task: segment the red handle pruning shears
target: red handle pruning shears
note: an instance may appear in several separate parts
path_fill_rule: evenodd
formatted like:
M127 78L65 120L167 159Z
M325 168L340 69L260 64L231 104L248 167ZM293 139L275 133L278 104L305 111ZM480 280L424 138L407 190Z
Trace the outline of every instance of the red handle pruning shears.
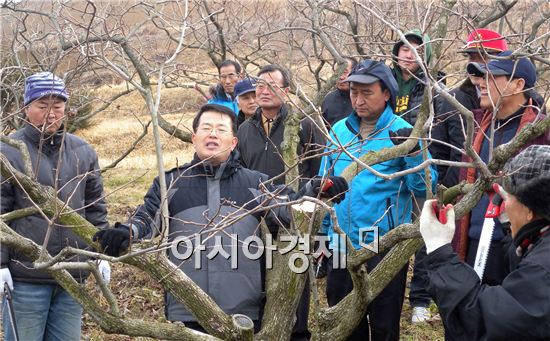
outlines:
M333 181L327 178L325 179L324 179L321 185L321 192L326 192L329 188L333 186Z
M445 224L447 223L447 210L452 206L450 205L442 205L438 203L435 199L432 203L432 208L436 217L437 217L440 223Z

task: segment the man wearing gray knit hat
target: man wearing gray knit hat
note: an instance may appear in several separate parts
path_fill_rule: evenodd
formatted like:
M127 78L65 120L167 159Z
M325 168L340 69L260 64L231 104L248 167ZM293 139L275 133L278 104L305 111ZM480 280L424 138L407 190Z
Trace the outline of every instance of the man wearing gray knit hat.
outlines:
M433 208L433 200L426 201L420 220L420 231L426 244L428 254L425 259L428 269L429 284L427 289L435 299L449 338L453 340L550 340L550 149L550 145L531 145L504 165L502 187L494 186L499 194L504 197L506 212L510 220L512 236L517 255L520 257L519 264L507 274L501 285L480 284L480 279L471 267L460 261L450 244L455 229L454 210L450 204L442 210L437 218Z
M25 80L24 111L26 118L25 126L8 137L23 142L28 149L36 182L57 189L57 197L99 229L108 227L106 207L103 194L103 186L96 153L88 143L64 130L65 108L69 96L63 80L50 72L41 72L30 76ZM3 311L4 340L80 340L82 308L54 279L47 271L36 269L33 261L4 244L1 249L0 284L2 290L11 291L10 299L12 310L5 305ZM59 225L57 221L48 219L41 212L9 221L9 227L19 235L32 240L39 245L46 245L49 255L55 256L66 247L88 249L87 243L72 232L70 227ZM1 177L0 214L36 206L14 179ZM27 169L20 150L10 145L1 143L1 152L15 169L23 173ZM89 273L88 269L73 269L68 271L78 283L84 283ZM111 277L108 262L101 261L98 266L105 282ZM87 257L71 254L66 260L72 262L85 262Z

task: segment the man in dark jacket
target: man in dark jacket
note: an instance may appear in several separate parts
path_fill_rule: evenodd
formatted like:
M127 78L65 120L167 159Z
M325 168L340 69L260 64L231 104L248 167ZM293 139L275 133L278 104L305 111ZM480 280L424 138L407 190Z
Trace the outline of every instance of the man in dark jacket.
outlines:
M439 96L435 102L435 115L432 136L433 142L428 146L434 159L459 162L463 159L460 150L464 148L465 124L458 111L447 101ZM426 290L427 280L426 270L423 261L426 254L424 246L416 254L413 275L411 280L409 298L413 310L412 317L412 323L419 323L427 320L430 316L428 309L431 299ZM480 62L489 61L489 54L497 54L507 49L506 43L503 37L496 32L486 29L479 29L473 31L468 37L466 47L460 52L466 54L469 62ZM468 77L460 87L452 91L451 95L469 110L479 109L479 93ZM459 183L459 168L442 165L438 165L439 183L448 188Z
M65 132L62 124L65 116L65 106L68 96L63 80L49 72L40 72L25 79L24 110L27 121L25 126L11 135L12 139L22 141L27 147L36 179L40 184L58 189L58 198L64 202L98 228L107 228L106 207L103 197L103 186L96 154L90 145L76 136ZM45 339L68 340L80 340L82 307L45 271L35 269L32 261L14 250L3 245L1 252L0 285L7 283L13 291L13 307L20 340L40 340ZM50 255L54 256L67 247L86 249L88 245L68 228L47 219L40 213L10 221L9 226L18 234L40 245L45 244ZM35 206L25 191L12 183L9 178L2 177L0 206L2 214L21 209ZM2 144L2 153L17 170L24 172L25 166L21 151L10 145ZM6 306L3 310L5 340L15 340ZM84 282L90 272L80 269L68 270L78 282ZM77 255L69 257L68 261L84 262L86 257ZM107 262L101 262L102 266L108 266Z
M170 259L210 296L228 314L245 314L254 321L256 332L260 326L263 291L262 265L260 260L247 258L245 250L247 243L242 243L249 237L260 236L260 219L264 217L271 232L276 233L281 223L288 226L290 218L287 205L274 206L267 212L263 207L267 204L275 204L263 190L267 188L271 193L289 195L292 200L300 195L318 196L320 190L320 179L315 179L297 195L284 186L275 187L267 183L268 178L265 174L242 167L236 149L236 116L226 107L207 104L200 109L193 121L193 143L196 153L191 162L166 172L165 176L168 189L168 205L170 221L168 228L168 241L173 242L181 238L202 239L202 247L194 246L205 251L194 252L192 259L183 260L179 255L185 253L184 247L178 247L178 254L171 248L169 252ZM160 209L161 201L159 181L157 177L144 199L144 203L125 224L117 224L117 228L99 231L94 238L99 240L106 253L118 256L128 246L131 238L139 239L148 235L155 226L155 219ZM165 297L166 318L171 321L181 321L191 328L204 331L191 313L169 293ZM225 249L226 253L234 241L245 247L236 247L237 258L233 260L219 254L215 257L207 256L208 250ZM321 195L333 196L347 189L347 184L343 178L332 177L334 185ZM279 203L284 203L286 199L276 199ZM238 259L236 268L231 264ZM197 262L202 266L196 267Z
M348 76L352 69L357 65L357 61L351 57L346 57L347 66L337 80L336 85L336 89L328 93L321 104L322 115L329 127L333 125L338 121L346 117L353 112L353 109L350 98L350 94L349 83L344 81Z
M263 67L258 74L259 79L256 88L256 100L259 106L254 116L239 127L238 134L239 142L238 149L241 155L241 161L245 167L267 174L275 184L285 184L285 166L281 155L281 151L284 134L284 122L288 113L288 106L283 102L289 91L290 81L288 72L280 66L274 64ZM298 165L300 175L305 179L313 178L318 172L321 158L314 156L323 150L324 139L320 131L309 118L304 118L300 124L298 151L298 155L305 159Z
M240 126L238 132L239 143L238 148L241 155L241 161L245 167L265 173L276 184L285 184L285 166L281 154L285 128L284 123L288 113L288 106L283 102L289 91L290 79L288 71L276 64L264 66L258 73L258 82L256 88L256 100L259 106L254 116ZM314 156L323 149L324 139L319 129L315 127L312 120L304 117L300 124L298 150L298 155L305 160L299 163L299 173L302 178L301 185L318 174L320 162L320 157ZM298 309L297 322L293 339L309 338L309 332L307 328L307 320L309 304L309 289L307 284Z
M454 212L450 204L437 218L432 206L433 201L426 201L420 220L420 231L425 242L428 254L426 258L429 277L428 291L433 295L436 302L445 327L448 340L550 340L550 334L550 237L550 146L532 145L508 162L504 168L503 189L498 190L505 200L506 212L510 220L513 243L520 262L505 277L500 285L481 284L478 274L468 265L460 261L458 255L454 253L450 244L455 228ZM441 222L443 214L447 221Z

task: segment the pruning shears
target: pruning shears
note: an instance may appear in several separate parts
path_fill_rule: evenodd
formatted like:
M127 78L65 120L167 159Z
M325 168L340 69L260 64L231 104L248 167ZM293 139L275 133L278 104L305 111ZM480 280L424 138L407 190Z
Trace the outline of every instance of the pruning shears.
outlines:
M452 206L448 205L444 205L440 204L437 200L432 202L432 207L434 214L438 219L441 224L446 224L447 222L447 210Z
M321 185L321 192L326 192L329 188L333 186L333 181L327 178L325 179L324 179Z

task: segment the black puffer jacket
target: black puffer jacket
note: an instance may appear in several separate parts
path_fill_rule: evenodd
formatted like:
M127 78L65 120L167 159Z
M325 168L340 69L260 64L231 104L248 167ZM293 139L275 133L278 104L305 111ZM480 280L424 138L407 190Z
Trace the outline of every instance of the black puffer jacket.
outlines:
M539 220L523 226L514 240L514 245L524 245L522 257L516 268L507 275L502 284L497 286L481 285L479 278L472 268L459 260L458 255L454 253L450 244L443 246L426 256L425 261L427 265L429 283L427 289L437 304L446 330L447 340L550 340L550 230L548 221Z
M281 145L284 137L284 122L288 113L287 105L283 105L270 130L270 135L266 136L265 131L262 125L261 108L258 109L254 116L244 122L239 128L237 136L239 140L238 149L241 155L241 163L247 168L255 170L268 175L271 179L285 172L285 168L283 160L280 153L282 149ZM299 170L300 176L305 179L300 184L306 183L304 181L317 175L319 169L321 157L312 157L317 154L321 154L324 149L325 141L319 129L317 129L309 118L302 119L299 133L298 154L304 161L299 164ZM276 184L281 184L285 183L285 176L277 177L273 182Z
M264 216L271 232L275 233L279 229L279 224L288 225L290 217L286 206L280 206L269 211L267 215L262 205L273 202L260 189L262 183L268 180L266 175L242 167L238 161L238 152L233 152L228 160L217 167L212 167L209 163L201 162L197 157L190 163L167 172L166 177L170 221L169 228L169 243L189 236L196 248L195 236L200 234L205 250L198 255L196 250L189 259L185 260L171 249L168 252L170 260L176 264L228 314L242 313L255 320L259 319L259 311L263 295L262 290L261 261L248 259L243 252L243 242L247 237L260 235L260 218ZM157 177L144 199L144 204L138 208L134 216L127 222L137 227L140 237L148 234L157 226L160 203L160 189ZM196 321L195 317L170 294L166 294L165 310L167 319L171 321ZM220 254L210 260L206 257L216 245L223 245L223 249L228 253L237 252L238 267L233 268L231 255L228 260ZM273 193L297 195L282 187L276 188L267 184L266 188ZM186 243L180 243L177 249L180 254L186 254ZM237 244L236 251L232 247L232 242ZM200 268L195 265L200 259ZM254 247L250 247L250 252L254 253Z
M466 120L461 118L457 109L441 97L436 103L432 137L434 140L430 145L429 149L434 159L438 159L459 162L462 160L462 153L459 151L437 141L441 141L447 143L460 149L464 148ZM456 100L469 110L479 109L480 105L480 101L475 87L468 78L460 87L450 92L450 95L456 98ZM438 165L438 173L440 176L440 183L448 188L458 184L459 180L459 168L442 165Z
M89 144L72 134L59 132L44 138L34 126L28 125L9 136L10 138L23 141L28 148L34 172L39 183L56 188L58 192L58 198L65 202L78 213L98 228L108 227L106 206L103 197L103 185L95 152ZM2 247L1 254L2 267L9 267L13 279L17 281L48 283L56 283L47 272L34 270L32 262L15 250ZM48 222L39 213L9 222L9 226L17 233L42 245L48 228ZM33 206L27 195L18 187L11 184L7 179L2 177L0 208L2 213ZM57 254L65 247L69 246L83 249L89 246L72 232L69 228L54 224L47 247L48 252L53 256ZM25 170L19 150L3 143L0 150L13 166L20 171ZM69 270L74 278L81 282L88 276L88 272L80 270ZM66 261L86 261L84 256L74 256Z
M343 91L339 89L335 89L326 95L321 105L322 114L327 123L329 127L333 125L340 120L347 117L354 111L351 102L350 95L350 91Z
M406 108L396 112L396 115L400 116L413 126L415 125L420 109L423 99L425 88L425 82L427 81L422 73L420 73L416 76L422 77L422 81L416 81L413 87L408 96L408 100ZM441 84L445 84L445 73L439 71L437 75L438 80ZM392 70L392 73L397 80L396 72L401 72L399 67L395 66ZM434 108L438 107L439 95L434 98Z

